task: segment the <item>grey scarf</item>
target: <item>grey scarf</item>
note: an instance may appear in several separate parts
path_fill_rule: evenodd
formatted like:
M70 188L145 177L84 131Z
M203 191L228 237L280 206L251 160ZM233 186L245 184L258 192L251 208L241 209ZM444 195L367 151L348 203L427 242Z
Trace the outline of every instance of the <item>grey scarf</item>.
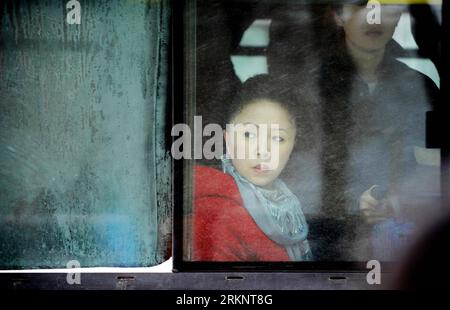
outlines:
M308 228L300 203L296 196L288 189L284 182L277 178L274 182L273 189L268 190L255 185L245 179L237 172L229 159L222 157L222 162L223 170L234 178L238 186L245 207L253 219L266 236L276 243L284 247L292 261L311 261L313 257L307 240Z

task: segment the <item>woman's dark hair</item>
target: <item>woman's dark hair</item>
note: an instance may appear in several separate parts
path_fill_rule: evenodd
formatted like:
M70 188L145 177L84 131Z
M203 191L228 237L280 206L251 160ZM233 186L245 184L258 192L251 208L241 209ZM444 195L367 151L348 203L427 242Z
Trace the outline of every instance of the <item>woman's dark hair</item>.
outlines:
M320 116L320 106L315 103L316 94L314 92L314 88L305 81L301 80L298 76L291 76L287 75L274 77L267 74L262 74L248 79L241 87L230 104L226 106L226 114L224 118L224 128L240 112L249 104L259 100L267 100L278 104L288 112L297 128L297 139L304 140L311 144L312 137L316 136L318 123L316 118Z
M283 84L278 80L266 74L262 74L251 78L246 81L237 92L231 103L226 108L225 124L230 123L234 117L242 111L247 105L259 100L267 100L276 103L286 110L292 117L295 121L296 117L297 99L292 89L285 83Z

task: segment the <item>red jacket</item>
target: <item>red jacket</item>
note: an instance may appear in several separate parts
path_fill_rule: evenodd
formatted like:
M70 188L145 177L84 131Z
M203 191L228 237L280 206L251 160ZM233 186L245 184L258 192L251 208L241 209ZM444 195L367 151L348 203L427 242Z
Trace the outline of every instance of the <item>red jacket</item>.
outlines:
M247 261L251 262L260 261L289 261L289 257L283 246L278 245L267 237L254 221L244 206L237 185L232 176L212 168L197 165L194 169L194 201L192 222L193 232L193 240L192 257L194 261Z

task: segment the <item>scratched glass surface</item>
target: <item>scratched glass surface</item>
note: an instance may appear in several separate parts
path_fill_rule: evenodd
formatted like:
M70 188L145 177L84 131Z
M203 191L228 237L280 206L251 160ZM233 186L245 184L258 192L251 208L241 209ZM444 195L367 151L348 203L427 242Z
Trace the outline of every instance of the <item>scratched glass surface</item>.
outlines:
M171 171L170 158L166 153L165 131L166 93L168 66L169 1L8 1L0 3L0 268L65 268L68 261L77 260L82 267L103 266L150 266L160 263L167 257L170 240L171 192Z
M295 145L289 161L279 177L299 200L309 228L308 239L315 261L367 261L374 258L383 261L397 261L409 248L423 229L437 218L440 206L440 150L427 144L425 138L426 112L436 110L440 81L439 38L436 34L441 24L441 1L426 4L408 5L382 1L379 8L365 1L319 1L214 1L191 1L187 9L191 18L186 27L187 69L190 83L195 78L195 86L187 92L191 108L190 122L194 123L192 115L202 116L203 128L210 123L222 124L235 95L248 80L258 75L269 74L281 90L294 92L299 119ZM226 211L213 211L217 200L210 198L211 206L205 206L205 197L200 197L206 189L210 191L214 182L225 182L220 173L217 180L201 174L206 180L196 180L186 208L186 228L184 232L187 239L184 259L198 261L259 261L268 255L256 243L273 245L275 241L253 240L251 244L242 244L252 232L225 221L233 216ZM203 158L194 163L222 171L221 160ZM210 195L226 200L224 189ZM245 201L241 201L239 208L245 208ZM203 143L211 137L203 135Z

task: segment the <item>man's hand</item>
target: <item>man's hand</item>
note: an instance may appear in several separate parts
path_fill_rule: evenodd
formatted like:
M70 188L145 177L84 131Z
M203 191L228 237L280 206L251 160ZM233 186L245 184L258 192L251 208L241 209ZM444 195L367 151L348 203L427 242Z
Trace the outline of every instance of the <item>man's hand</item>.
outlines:
M386 197L380 198L378 200L374 198L372 191L378 186L374 185L363 193L360 197L359 202L359 207L363 215L367 222L367 223L372 224L377 222L388 218L393 216L393 212L390 206L390 198Z

